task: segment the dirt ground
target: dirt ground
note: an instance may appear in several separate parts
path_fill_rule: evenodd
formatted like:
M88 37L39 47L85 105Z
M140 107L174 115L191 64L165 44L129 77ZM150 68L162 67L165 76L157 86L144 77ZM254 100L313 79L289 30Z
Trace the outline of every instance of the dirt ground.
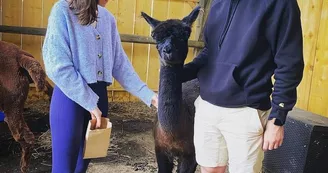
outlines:
M157 172L157 168L153 144L152 130L155 111L148 108L142 103L112 103L109 104L109 118L113 124L113 128L111 141L111 145L108 151L108 155L106 158L94 159L89 166L88 173L136 173L141 172L148 173ZM45 100L36 99L38 100L28 100L26 106L24 116L30 128L36 136L37 144L33 152L29 172L34 173L46 173L51 172L51 140L49 130L49 102ZM14 141L9 132L7 125L4 123L0 123L0 173L19 173L20 147L18 143Z

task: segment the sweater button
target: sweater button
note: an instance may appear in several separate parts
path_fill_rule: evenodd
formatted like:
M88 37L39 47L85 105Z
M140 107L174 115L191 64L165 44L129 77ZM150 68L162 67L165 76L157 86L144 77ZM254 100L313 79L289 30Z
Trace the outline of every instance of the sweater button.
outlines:
M99 76L103 74L101 71L98 71L98 74Z
M98 54L98 58L101 58L102 56L102 54Z
M100 39L100 35L97 35L96 38L98 41Z

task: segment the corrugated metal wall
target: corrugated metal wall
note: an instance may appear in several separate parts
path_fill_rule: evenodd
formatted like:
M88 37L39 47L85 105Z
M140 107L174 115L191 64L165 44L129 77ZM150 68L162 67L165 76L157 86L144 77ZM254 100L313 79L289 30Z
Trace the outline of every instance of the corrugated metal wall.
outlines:
M328 85L328 35L327 31L328 27L328 0L298 0L299 5L302 13L302 20L304 36L304 52L306 64L304 74L304 78L301 85L298 89L298 97L297 107L317 113L328 117L328 94L324 93ZM140 17L140 12L143 11L161 20L169 18L181 18L188 14L197 4L198 0L110 0L106 8L112 12L117 18L119 31L124 34L134 34L148 36L150 35L150 28L146 22ZM0 22L5 25L38 27L47 27L47 19L52 6L57 0L1 0L1 18ZM146 82L150 88L157 90L158 86L158 77L159 67L158 54L154 45L150 45L127 43L123 43L124 48L132 63L142 80ZM2 34L2 40L12 42L20 46L24 49L32 53L36 58L42 62L41 53L42 37L12 34ZM109 88L110 98L114 101L127 101L136 99L125 92L117 82ZM193 50L190 49L187 61L191 60L193 56ZM195 33L196 25L194 25L194 32L190 39L195 39Z

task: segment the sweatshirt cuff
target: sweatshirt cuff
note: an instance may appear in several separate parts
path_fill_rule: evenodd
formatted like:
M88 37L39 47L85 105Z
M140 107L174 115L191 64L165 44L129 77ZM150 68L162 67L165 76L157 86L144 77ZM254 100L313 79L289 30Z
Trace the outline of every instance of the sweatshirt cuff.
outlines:
M274 118L275 118L281 122L283 126L285 124L286 118L289 111L283 110L280 109L273 106L269 116L268 119L269 120L273 119Z

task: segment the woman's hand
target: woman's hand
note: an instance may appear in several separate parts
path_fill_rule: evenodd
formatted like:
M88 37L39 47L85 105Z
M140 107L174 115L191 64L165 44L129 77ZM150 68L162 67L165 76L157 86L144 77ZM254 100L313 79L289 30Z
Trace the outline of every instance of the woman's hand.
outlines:
M91 118L96 120L96 126L95 128L100 128L101 126L101 121L102 113L99 109L98 106L97 108L93 110L90 112L91 116ZM91 127L93 130L94 128L95 127Z
M156 93L152 98L151 104L156 107L157 110L158 108L158 96Z

